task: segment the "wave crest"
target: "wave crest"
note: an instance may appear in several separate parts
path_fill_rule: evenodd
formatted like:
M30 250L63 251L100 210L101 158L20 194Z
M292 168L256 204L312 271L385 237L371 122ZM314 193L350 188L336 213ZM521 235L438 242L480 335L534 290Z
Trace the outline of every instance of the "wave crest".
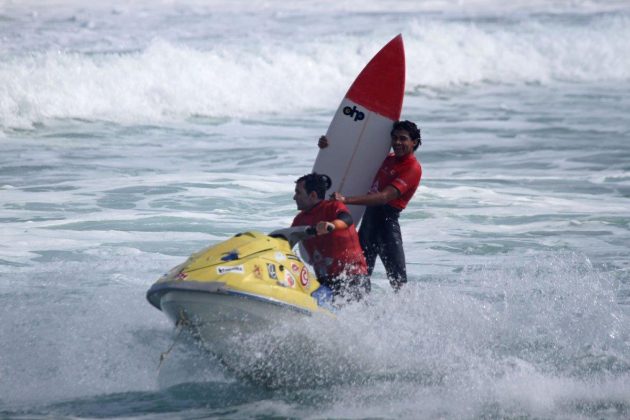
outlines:
M358 72L392 35L374 32L370 34L323 37L297 43L269 38L227 46L213 45L207 50L196 49L176 42L155 39L147 48L131 53L87 53L51 51L9 57L0 64L0 126L7 128L27 128L50 119L70 119L102 120L122 123L175 121L194 116L238 118L262 114L293 114L315 109L333 109ZM567 20L548 17L518 21L417 18L408 22L400 29L405 38L407 58L407 92L488 84L499 84L625 82L630 79L630 19L622 14Z

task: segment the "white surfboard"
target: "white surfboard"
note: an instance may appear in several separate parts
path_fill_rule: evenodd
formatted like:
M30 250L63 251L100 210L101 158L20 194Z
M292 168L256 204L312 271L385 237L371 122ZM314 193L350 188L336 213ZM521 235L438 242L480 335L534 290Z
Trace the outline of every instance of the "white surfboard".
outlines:
M398 35L377 53L362 71L353 83L339 106L326 133L329 143L328 147L320 149L312 171L328 175L332 181L332 186L328 193L339 192L346 196L362 195L367 193L380 166L390 150L391 144L390 135L392 124L400 118L405 84L405 60L402 36ZM356 227L364 212L365 206L349 206Z

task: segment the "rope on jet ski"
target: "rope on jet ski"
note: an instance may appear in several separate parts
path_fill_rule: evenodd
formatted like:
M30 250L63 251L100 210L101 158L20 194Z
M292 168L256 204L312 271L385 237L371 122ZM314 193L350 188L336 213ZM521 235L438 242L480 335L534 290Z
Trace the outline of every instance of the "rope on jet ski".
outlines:
M185 326L191 325L189 321L185 316L184 312L181 311L177 321L175 327L176 334L171 345L166 351L161 353L158 368L158 373L163 363L166 358L174 348Z

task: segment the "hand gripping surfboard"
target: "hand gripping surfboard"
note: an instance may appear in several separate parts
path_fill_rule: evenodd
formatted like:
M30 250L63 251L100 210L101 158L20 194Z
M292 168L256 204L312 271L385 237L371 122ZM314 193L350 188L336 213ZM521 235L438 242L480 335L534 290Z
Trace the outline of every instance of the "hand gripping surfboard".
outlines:
M390 136L393 122L400 118L405 84L405 59L402 35L398 35L380 50L365 67L352 84L336 112L326 134L329 141L329 146L319 151L312 171L328 175L333 182L329 193L338 192L346 196L362 195L367 193L381 164L389 152L391 143ZM356 227L365 211L364 206L349 206Z

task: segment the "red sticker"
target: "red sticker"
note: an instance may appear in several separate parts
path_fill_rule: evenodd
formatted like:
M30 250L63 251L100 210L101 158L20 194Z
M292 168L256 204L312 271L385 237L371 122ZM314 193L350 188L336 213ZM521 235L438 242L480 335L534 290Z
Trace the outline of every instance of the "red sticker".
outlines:
M306 267L303 267L300 274L300 281L303 287L307 288L309 287L309 276L308 271Z
M289 285L290 287L294 287L295 285L295 280L293 276L289 271L285 271L285 280Z

